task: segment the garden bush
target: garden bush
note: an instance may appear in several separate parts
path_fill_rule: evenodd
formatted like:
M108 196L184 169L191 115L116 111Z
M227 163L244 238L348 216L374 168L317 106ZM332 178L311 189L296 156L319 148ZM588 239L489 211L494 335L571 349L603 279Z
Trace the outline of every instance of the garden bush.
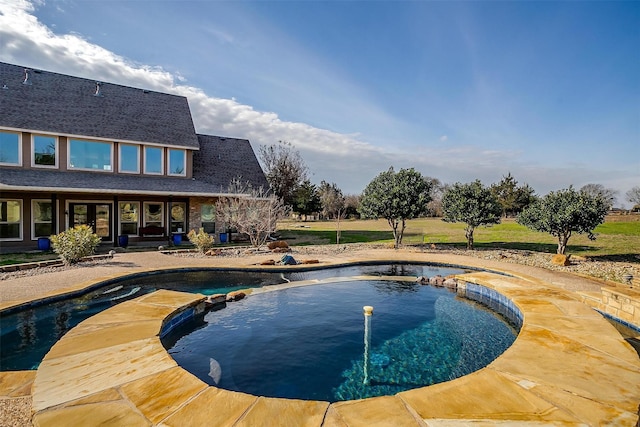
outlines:
M92 228L87 225L80 225L73 228L50 237L53 249L61 258L65 264L72 264L77 262L83 258L92 254L101 241L101 238L93 232Z
M204 253L208 250L212 248L215 242L214 237L205 232L203 228L200 228L197 234L194 229L190 230L187 236L190 242L197 248L199 252Z

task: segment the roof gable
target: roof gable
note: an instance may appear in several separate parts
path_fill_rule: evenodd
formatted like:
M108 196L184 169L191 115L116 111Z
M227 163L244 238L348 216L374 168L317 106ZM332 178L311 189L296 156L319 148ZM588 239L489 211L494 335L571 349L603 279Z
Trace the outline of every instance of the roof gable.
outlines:
M232 138L197 134L200 145L200 151L194 154L193 171L194 179L212 184L215 190L224 193L233 179L238 178L244 182L248 182L252 187L268 189L269 185L249 141L245 139Z
M34 70L28 71L29 78L25 85L25 67L0 62L0 126L61 134L127 141L144 142L198 149L198 143L188 103L185 97L108 83L100 83L100 93L96 95L97 81L44 71Z

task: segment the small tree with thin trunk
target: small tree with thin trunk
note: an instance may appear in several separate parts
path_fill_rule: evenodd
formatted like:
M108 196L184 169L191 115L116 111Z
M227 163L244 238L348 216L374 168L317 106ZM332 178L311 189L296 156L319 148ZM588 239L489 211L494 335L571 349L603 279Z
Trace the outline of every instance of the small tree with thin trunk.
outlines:
M558 238L557 254L565 254L569 239L574 232L579 234L586 233L591 240L595 240L594 228L603 223L609 207L608 201L602 197L590 195L583 191L577 191L570 187L569 188L550 193L537 201L521 212L517 218L517 222L534 230L549 233Z
M216 204L216 212L220 219L230 226L236 228L238 232L248 236L252 245L257 248L261 247L266 241L269 235L277 231L277 222L283 219L289 214L290 208L274 195L270 195L261 188L255 189L247 185L241 188L236 181L230 185L237 196L221 197Z
M360 212L364 218L385 218L393 230L394 240L394 247L397 249L401 243L407 220L416 218L427 213L427 205L431 198L431 182L413 169L402 169L396 173L392 166L389 170L381 173L369 183L362 194Z
M330 184L323 180L320 185L319 192L323 215L327 218L333 218L336 222L336 244L339 244L341 235L340 224L341 220L344 219L346 213L345 198L342 192L334 182Z
M479 180L466 184L456 183L447 189L442 199L443 219L446 222L463 222L467 224L465 231L465 236L467 240L467 249L473 249L474 245L474 230L480 226L488 226L500 223L502 209L500 204L489 188L483 186Z

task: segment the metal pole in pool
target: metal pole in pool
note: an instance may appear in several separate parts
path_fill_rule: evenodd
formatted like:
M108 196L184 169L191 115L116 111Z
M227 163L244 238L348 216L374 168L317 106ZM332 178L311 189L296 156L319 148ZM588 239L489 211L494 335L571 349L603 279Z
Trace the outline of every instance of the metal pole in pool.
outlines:
M373 312L373 306L363 306L364 318L364 376L363 385L370 385L369 371L370 367L370 353L369 355L371 340L371 319Z

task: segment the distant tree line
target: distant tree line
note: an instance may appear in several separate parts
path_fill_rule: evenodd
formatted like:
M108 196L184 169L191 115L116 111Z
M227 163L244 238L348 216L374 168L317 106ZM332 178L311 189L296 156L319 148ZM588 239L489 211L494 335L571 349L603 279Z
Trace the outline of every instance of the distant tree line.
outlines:
M305 219L310 215L317 215L324 219L337 221L337 243L340 238L340 221L346 218L384 218L393 231L394 245L397 249L402 242L407 220L425 216L441 217L444 221L466 223L465 234L468 249L473 249L475 228L500 223L502 218L515 217L517 222L534 230L549 233L558 238L558 253L564 253L569 239L574 233L584 233L595 240L593 229L603 222L606 214L615 202L618 193L599 184L588 184L577 190L571 187L539 197L528 184L519 184L510 172L497 183L487 186L478 180L468 183L444 184L436 178L423 176L412 168L396 171L392 167L376 176L366 187L361 195L345 195L336 184L322 181L318 187L308 179L306 166L301 156L290 143L280 141L277 145L260 148L259 152L273 196L280 200L293 211ZM627 200L635 205L634 209L640 208L640 187L636 186L626 193Z

